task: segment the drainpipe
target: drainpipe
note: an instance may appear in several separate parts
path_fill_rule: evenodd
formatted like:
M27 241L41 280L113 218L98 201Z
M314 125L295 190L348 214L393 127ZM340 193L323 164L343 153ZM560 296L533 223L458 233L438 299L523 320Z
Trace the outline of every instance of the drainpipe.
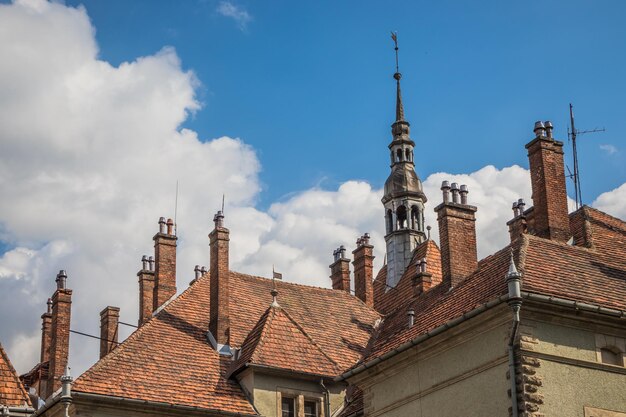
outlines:
M62 383L62 387L60 401L64 407L64 417L69 417L69 408L72 401L71 390L71 386L73 379L70 374L69 367L66 367L65 374L60 378Z
M521 292L521 274L518 272L514 262L512 250L508 273L506 275L506 281L508 289L508 298L507 302L512 310L513 314L513 319L511 333L508 345L508 357L511 386L512 417L519 417L517 394L515 355L514 348L519 329L520 319L520 311L522 303Z
M324 392L324 413L325 417L331 417L330 414L330 393L328 389L324 384L324 382L323 377L320 381L320 385L322 388Z

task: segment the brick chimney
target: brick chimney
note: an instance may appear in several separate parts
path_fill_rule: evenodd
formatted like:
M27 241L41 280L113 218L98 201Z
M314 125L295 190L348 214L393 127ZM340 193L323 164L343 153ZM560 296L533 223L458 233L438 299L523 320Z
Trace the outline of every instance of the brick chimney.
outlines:
M370 235L366 233L356 241L357 247L352 253L354 258L353 262L355 281L355 295L371 308L374 304L373 295L373 246L369 244Z
M101 322L100 327L100 358L104 357L118 345L118 326L120 309L118 307L108 306L100 312L100 318Z
M524 200L520 198L512 204L513 218L506 223L509 229L510 239L511 243L523 234L527 233L528 229L528 224L525 211L525 204Z
M217 345L217 350L221 351L223 346L230 346L230 336L229 295L229 230L224 227L224 216L221 210L214 217L215 226L209 235L210 247L210 313L209 330Z
M457 184L443 181L441 189L443 193L443 203L434 209L437 214L439 229L441 253L443 282L447 287L454 287L473 272L477 267L477 252L475 222L476 207L467 204L467 197L468 191L467 186L463 185L459 188Z
M144 255L142 258L142 269L137 273L139 285L139 313L138 326L141 326L151 318L153 312L154 302L155 283L154 260L152 256L148 257Z
M429 290L432 286L432 273L429 272L427 268L427 262L426 257L422 259L417 261L416 266L416 274L413 279L413 287L415 295L419 295Z
M350 293L350 280L349 259L345 257L346 248L342 245L333 252L334 262L330 265L331 273L330 277L332 282L332 288L336 290L341 290Z
M553 123L537 121L534 128L535 138L526 145L529 160L532 190L532 195L534 210L533 233L538 236L564 242L569 241L570 233L564 168L563 149L563 143L555 140L552 136Z
M41 349L40 362L45 362L49 360L50 356L51 333L52 319L52 300L50 297L47 301L47 311L41 316L42 322L42 328Z
M56 276L57 289L52 297L51 316L51 331L49 355L49 370L45 396L46 399L61 386L60 378L64 373L68 363L69 346L71 311L71 304L72 290L66 288L67 273L62 269Z
M176 294L176 252L177 238L174 234L173 229L174 225L172 219L165 220L162 216L159 220L159 232L155 235L153 239L155 243L155 257L156 265L154 273L155 278L154 285L153 311L161 306Z

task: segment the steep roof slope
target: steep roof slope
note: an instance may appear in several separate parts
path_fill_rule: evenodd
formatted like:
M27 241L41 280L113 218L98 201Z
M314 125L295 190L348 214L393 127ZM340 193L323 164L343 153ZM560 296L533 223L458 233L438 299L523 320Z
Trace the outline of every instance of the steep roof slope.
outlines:
M73 387L74 391L191 406L214 410L252 415L256 413L238 384L224 377L230 363L230 359L222 359L207 340L207 333L209 317L209 280L207 275L201 278L106 356L99 361L76 380Z
M8 356L0 343L0 406L17 407L27 406L30 407L31 405L30 399L8 357Z
M228 376L232 361L217 354L207 340L210 306L210 275L205 274L115 349L77 379L73 387L75 391L193 406L209 409L254 415L254 410L238 384ZM254 344L257 332L267 331L269 343L262 347L255 359L272 366L294 371L337 375L352 366L361 358L380 316L355 297L343 291L325 289L277 281L276 286L283 311L270 316L267 309L271 302L272 280L238 273L231 271L229 276L231 339L233 348ZM307 341L303 354L308 357L305 361L287 360L288 352L279 352L279 344L294 343L299 346Z
M283 308L276 306L270 306L262 316L257 324L250 333L244 342L240 357L233 363L233 371L238 370L249 364L270 367L276 369L283 369L311 375L334 377L340 373L340 369L306 333L300 325L293 320Z

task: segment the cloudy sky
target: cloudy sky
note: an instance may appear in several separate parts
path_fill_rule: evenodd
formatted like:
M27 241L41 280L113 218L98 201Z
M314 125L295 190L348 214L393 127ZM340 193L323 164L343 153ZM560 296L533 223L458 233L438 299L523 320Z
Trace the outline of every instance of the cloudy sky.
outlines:
M178 288L185 289L196 264L208 265L208 241L212 217L226 193L226 224L231 230L231 262L233 269L264 276L271 276L272 264L290 281L329 287L328 269L333 249L342 244L351 249L362 232L371 232L379 267L384 257L381 187L388 173L389 126L394 115L393 50L388 30L399 30L406 111L417 146L417 169L433 208L440 200L439 186L444 178L469 185L471 202L478 206L479 256L486 256L506 243L511 201L520 197L531 200L524 142L530 140L535 119L553 119L558 137L565 139L568 102L576 102L578 128L607 127L606 133L586 137L580 147L585 202L626 219L625 108L626 82L621 74L626 31L618 17L624 13L622 2L603 2L602 7L583 2L525 4L522 10L493 6L466 10L445 2L435 8L409 3L397 3L408 12L374 6L299 4L300 9L287 2L248 3L223 1L173 2L47 2L43 0L23 0L0 4L0 319L0 340L20 372L26 372L39 358L40 317L59 269L68 270L68 286L74 290L72 329L98 335L99 311L107 305L121 306L121 321L137 322L137 272L142 254L150 254L159 216L172 217L178 180ZM72 334L70 363L79 374L97 358L99 342ZM427 211L427 221L437 236L434 213ZM124 337L133 329L122 327Z

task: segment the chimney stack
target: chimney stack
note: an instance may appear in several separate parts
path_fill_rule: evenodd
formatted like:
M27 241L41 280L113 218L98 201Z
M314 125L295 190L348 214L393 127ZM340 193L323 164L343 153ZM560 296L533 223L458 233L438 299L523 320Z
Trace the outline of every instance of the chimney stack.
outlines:
M513 218L506 223L509 228L510 240L512 242L516 239L523 234L527 232L528 227L525 212L525 204L524 200L520 198L520 199L514 202L512 206L513 212Z
M353 262L355 281L355 295L371 308L374 304L373 295L373 246L369 244L370 235L366 233L356 241L357 247L352 253L354 258Z
M349 259L345 257L346 248L342 245L334 251L333 250L334 262L330 265L331 273L330 277L332 282L332 288L336 290L341 290L350 293L350 280Z
M155 283L154 260L152 256L148 257L144 255L142 258L142 269L137 273L139 285L139 313L138 326L141 326L151 318L153 311L154 303Z
M46 362L49 360L50 356L51 330L52 318L52 299L48 297L47 304L47 309L45 313L43 313L41 317L42 321L42 330L41 349L40 362Z
M569 241L570 233L564 167L563 150L563 143L555 140L552 136L553 125L550 121L545 122L537 121L534 128L535 138L526 145L529 161L531 178L533 207L533 232L538 236L564 242Z
M427 262L426 257L422 259L417 261L416 265L416 269L417 273L413 279L413 287L415 295L419 295L426 291L430 289L432 285L432 274L427 271Z
M176 252L177 238L173 233L173 223L172 219L168 219L166 223L164 216L159 219L159 232L155 235L153 239L155 243L155 255L156 267L154 273L155 278L154 283L154 294L152 311L156 310L176 294Z
M56 276L57 289L52 297L51 316L51 331L49 355L49 364L48 381L46 385L46 389L45 398L47 398L59 388L61 387L61 383L60 379L63 374L68 363L71 311L71 302L72 290L66 288L67 273L62 269Z
M118 307L108 306L100 312L100 317L101 321L100 328L100 358L104 357L118 345L118 333L119 313L120 309Z
M229 230L224 227L224 216L221 210L214 217L214 222L215 226L209 235L210 247L210 313L209 330L216 344L217 351L221 351L222 347L230 345L230 327L229 304Z
M457 183L451 184L447 181L443 181L441 189L443 193L443 203L435 208L438 218L441 252L443 281L445 286L454 287L473 272L477 267L477 253L475 223L475 217L476 207L467 204L467 197L468 191L467 186L463 185L459 188ZM452 202L448 194L452 191Z

